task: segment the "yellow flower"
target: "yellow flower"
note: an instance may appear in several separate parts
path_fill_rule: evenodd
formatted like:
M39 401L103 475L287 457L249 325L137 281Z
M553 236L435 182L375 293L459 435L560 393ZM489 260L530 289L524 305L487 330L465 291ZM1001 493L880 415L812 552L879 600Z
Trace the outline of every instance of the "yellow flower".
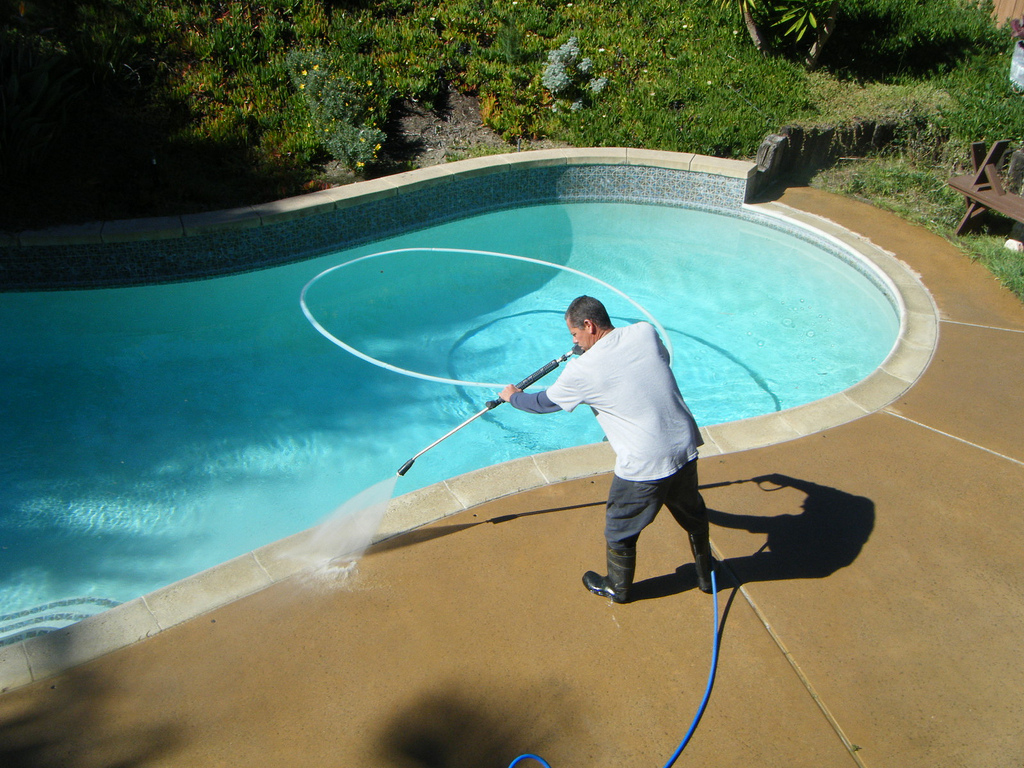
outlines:
M316 71L319 69L319 66L320 65L316 64L313 66L313 70Z
M306 76L308 74L307 71L308 70L302 70L301 74L304 76Z
M356 164L357 169L358 168L360 168L364 167L364 163L360 161Z
M367 81L367 85L370 86L374 85L373 84L373 82L371 81Z
M305 88L305 84L301 84L300 82L299 87L300 89L304 89Z

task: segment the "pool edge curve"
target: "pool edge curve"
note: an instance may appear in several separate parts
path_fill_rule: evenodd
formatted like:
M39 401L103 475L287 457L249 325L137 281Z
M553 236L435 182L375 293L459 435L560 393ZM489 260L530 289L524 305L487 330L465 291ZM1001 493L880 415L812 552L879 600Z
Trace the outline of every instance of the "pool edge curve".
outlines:
M900 315L900 336L880 368L852 387L825 398L779 412L702 428L705 443L700 454L705 457L744 451L793 440L845 424L885 408L911 388L929 366L938 340L938 309L919 277L893 254L833 222L776 202L743 206L762 215L785 219L834 239L872 266L894 291ZM308 570L308 563L289 556L295 544L312 533L310 528L61 629L0 648L0 693L43 680L134 643ZM392 499L374 544L494 499L556 483L610 473L614 457L606 442L527 456L467 473ZM749 178L754 167L749 163L668 152L613 150L546 150L526 154L525 163L624 163L652 165ZM392 188L404 178L418 186L451 176L453 165L466 174L492 172L495 165L512 164L515 155L497 155L449 164L447 173L425 169L389 178Z

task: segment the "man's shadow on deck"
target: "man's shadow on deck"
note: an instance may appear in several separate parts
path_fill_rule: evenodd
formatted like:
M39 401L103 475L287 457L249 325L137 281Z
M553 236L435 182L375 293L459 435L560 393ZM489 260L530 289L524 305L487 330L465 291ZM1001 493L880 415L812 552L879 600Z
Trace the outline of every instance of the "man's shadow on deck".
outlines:
M870 499L811 482L779 474L770 474L749 479L701 486L705 489L754 481L766 494L787 487L794 488L806 494L800 513L767 517L708 510L713 542L716 527L739 529L767 536L764 545L753 554L718 562L716 577L719 588L765 581L824 578L854 562L873 531L875 508ZM631 600L653 599L679 593L696 587L696 574L692 563L685 563L673 573L637 582L631 592Z

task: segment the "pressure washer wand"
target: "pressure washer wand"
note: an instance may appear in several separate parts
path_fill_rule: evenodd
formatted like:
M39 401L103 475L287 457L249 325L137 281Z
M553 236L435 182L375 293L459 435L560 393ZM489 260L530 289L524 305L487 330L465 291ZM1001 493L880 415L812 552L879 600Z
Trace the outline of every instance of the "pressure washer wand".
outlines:
M487 402L482 410L470 417L440 438L423 449L404 464L397 472L397 476L404 476L412 466L416 459L476 419L505 402L499 398ZM574 346L572 350L564 355L551 361L541 368L531 374L516 385L517 389L524 390L555 369L563 362L581 351L578 346Z

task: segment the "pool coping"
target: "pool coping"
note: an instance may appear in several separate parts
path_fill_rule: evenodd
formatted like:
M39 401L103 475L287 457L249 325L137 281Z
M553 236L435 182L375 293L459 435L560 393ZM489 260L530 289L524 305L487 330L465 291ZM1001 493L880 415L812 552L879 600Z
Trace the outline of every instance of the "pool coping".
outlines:
M744 204L750 211L803 226L859 254L892 290L900 312L900 335L883 364L862 381L841 392L804 405L761 416L702 428L702 457L739 452L793 440L848 423L886 407L912 387L930 364L938 339L939 317L935 302L917 275L893 254L833 222L778 203ZM139 641L308 570L310 564L293 553L315 532L315 526L61 629L0 648L0 693L42 680ZM615 458L606 442L526 456L464 474L392 499L372 543L377 543L491 500L551 484L609 473ZM524 162L609 164L613 162L652 165L751 179L754 164L688 154L618 149L565 150L522 153ZM403 173L386 181L388 188L397 189L403 178L417 186L458 173L480 173L504 164L513 165L518 155L498 155ZM312 200L305 206L287 200L277 204L280 215L305 215L322 204ZM369 194L378 194L381 184L366 181ZM239 219L228 216L238 226L252 226Z
M562 165L619 165L646 166L726 177L750 181L756 173L756 166L751 162L686 153L627 148L555 148L505 154L489 155L425 167L402 173L330 188L271 202L209 212L145 218L104 221L15 232L0 232L0 247L60 246L183 238L271 225L338 210L383 198L411 192L481 175Z
M687 154L623 148L565 148L478 157L328 189L263 204L203 213L100 222L12 233L0 233L0 292L19 292L131 287L213 278L296 263L334 251L350 249L432 225L499 210L552 203L625 202L736 210L750 197L757 169L749 162Z

